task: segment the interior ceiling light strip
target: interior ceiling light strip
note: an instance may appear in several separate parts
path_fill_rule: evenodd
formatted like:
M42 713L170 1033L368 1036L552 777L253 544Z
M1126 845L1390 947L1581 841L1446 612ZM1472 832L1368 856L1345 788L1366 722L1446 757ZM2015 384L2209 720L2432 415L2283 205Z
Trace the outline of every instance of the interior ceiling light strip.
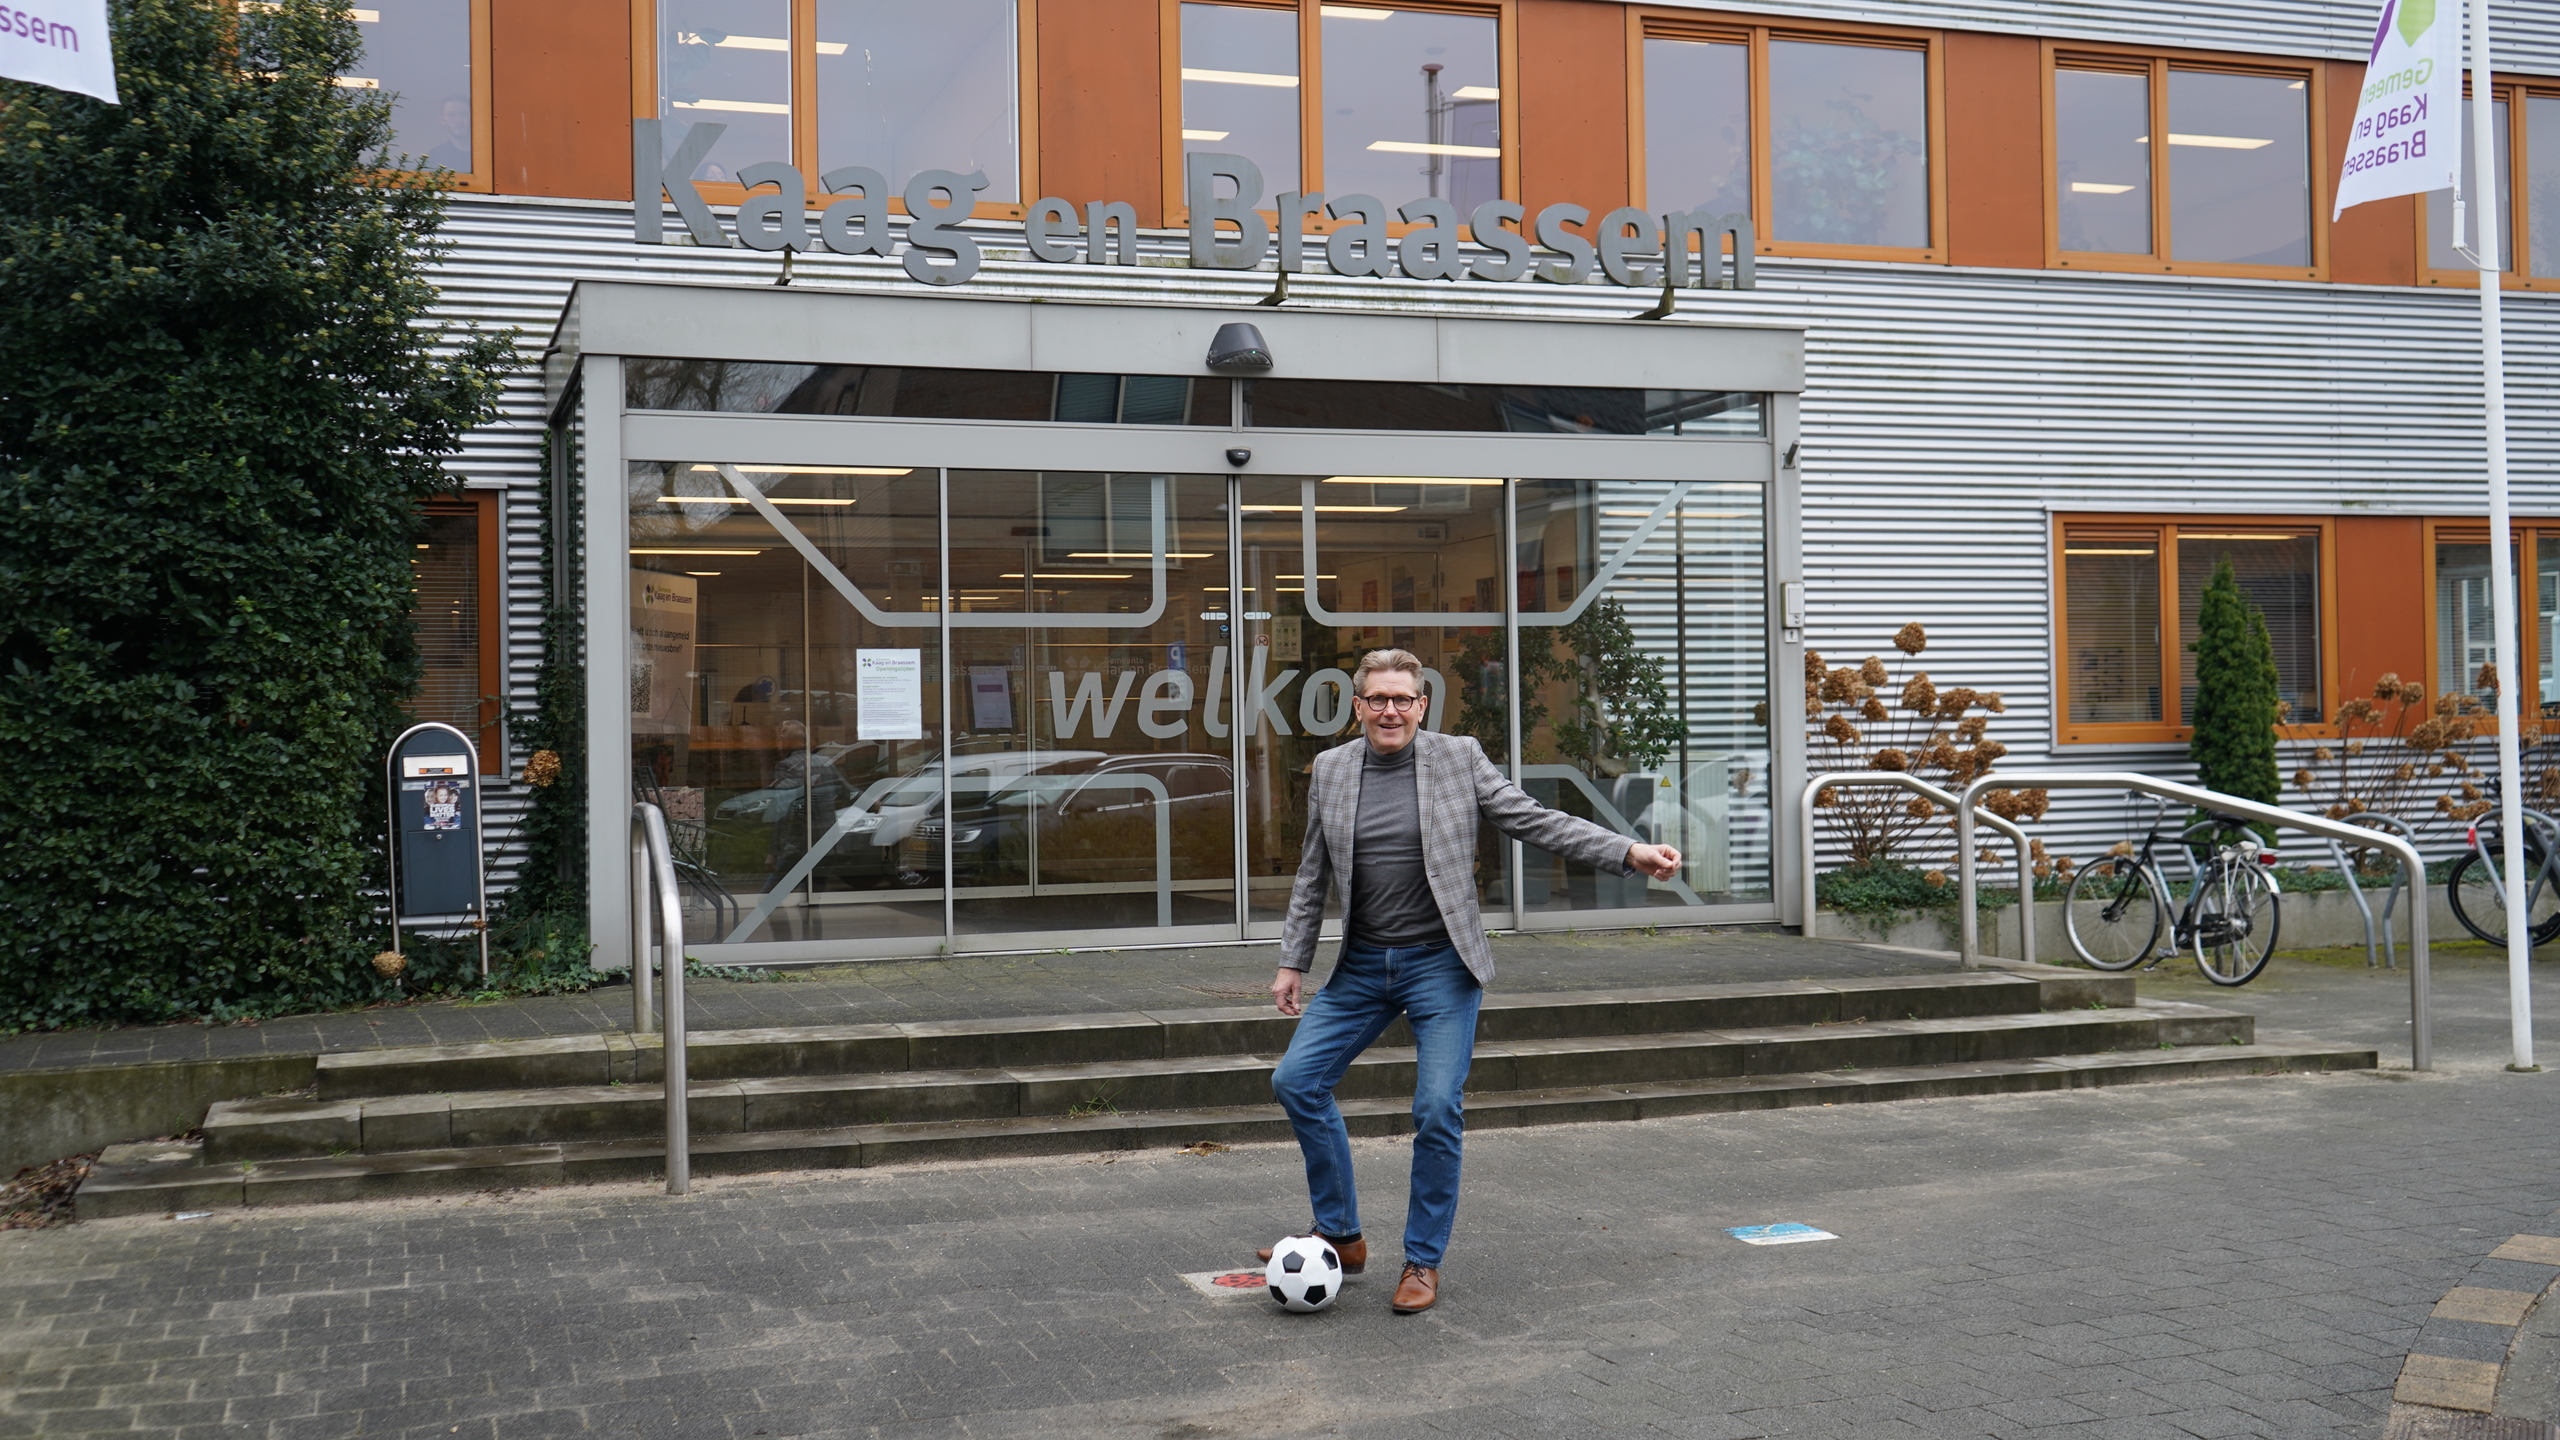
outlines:
M768 496L773 504L785 506L852 506L858 502L853 498L801 498ZM710 496L668 496L660 498L659 503L671 504L734 505L743 506L744 502L730 497Z
M695 556L753 556L762 554L761 549L658 548L635 548L627 552L633 555Z
M1410 508L1402 505L1344 505L1322 504L1308 507L1297 504L1245 504L1238 507L1245 512L1272 513L1297 513L1310 508L1319 513L1400 513Z
M1250 72L1184 67L1181 71L1181 78L1186 81L1284 88L1294 88L1300 86L1299 76L1260 72Z
M749 464L736 466L741 472L751 474L899 476L913 474L913 467L879 467L832 465ZM710 464L695 464L690 467L693 473L718 474L718 466Z
M1484 478L1338 475L1326 477L1325 483L1357 484L1396 484L1481 487L1488 486L1499 486L1504 482L1497 478Z

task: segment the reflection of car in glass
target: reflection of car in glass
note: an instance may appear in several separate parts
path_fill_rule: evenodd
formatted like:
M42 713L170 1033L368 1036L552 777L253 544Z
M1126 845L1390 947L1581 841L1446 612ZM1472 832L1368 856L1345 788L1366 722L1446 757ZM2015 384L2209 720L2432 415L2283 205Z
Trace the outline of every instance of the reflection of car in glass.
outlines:
M1204 865L1208 874L1222 874L1232 850L1232 772L1227 757L1195 753L1102 754L1088 751L1039 754L1041 765L998 780L981 792L965 785L955 797L957 825L951 841L955 876L964 883L1030 883L1034 861L1030 818L1037 813L1037 878L1054 883L1154 878L1159 785L1165 794L1172 878ZM920 816L903 849L920 884L941 867L942 817Z

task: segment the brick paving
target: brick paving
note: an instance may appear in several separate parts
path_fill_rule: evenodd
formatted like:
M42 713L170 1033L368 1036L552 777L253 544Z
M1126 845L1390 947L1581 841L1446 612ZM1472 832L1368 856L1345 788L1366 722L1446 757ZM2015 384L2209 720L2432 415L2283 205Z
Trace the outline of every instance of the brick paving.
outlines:
M1480 1133L1469 1145L1467 1190L1440 1310L1409 1320L1387 1314L1406 1151L1398 1141L1360 1142L1357 1155L1377 1254L1334 1313L1291 1318L1256 1300L1200 1297L1177 1272L1222 1267L1304 1217L1295 1152L1285 1147L719 1180L675 1201L638 1186L105 1223L0 1235L0 1434L202 1436L1164 1437L1292 1436L2075 1437L2380 1437L2395 1376L2437 1301L2512 1233L2551 1233L2560 1199L2560 1077L2503 1074L2503 976L2493 964L2449 958L2438 977L2440 1071L2291 1077ZM2282 963L2245 995L2271 1027L2381 1040L2393 1068L2406 990L2354 967ZM1782 1219L1837 1231L1838 1241L1756 1249L1725 1240L1722 1228Z
M1153 1010L1235 1005L1269 984L1278 951L1274 943L880 962L781 973L781 979L753 983L690 979L687 1015L696 1030ZM0 1038L0 1071L476 1042L626 1030L631 1018L631 992L619 983L576 994L495 1001L444 1000L351 1013L286 1017L257 1023L70 1030ZM1673 930L1660 933L1545 934L1496 938L1497 989L1523 992L1935 972L1955 969L1951 959L1843 942L1806 941L1767 930Z

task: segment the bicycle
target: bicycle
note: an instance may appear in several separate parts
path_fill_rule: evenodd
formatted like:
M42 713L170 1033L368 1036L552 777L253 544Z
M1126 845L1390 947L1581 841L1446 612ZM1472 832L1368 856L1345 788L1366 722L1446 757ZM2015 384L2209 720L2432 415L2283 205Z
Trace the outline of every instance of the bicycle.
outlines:
M2137 851L2120 850L2079 869L2066 891L2065 928L2076 954L2094 969L2122 972L2146 961L2154 967L2191 945L2204 976L2217 986L2242 986L2262 971L2276 946L2280 923L2278 888L2261 861L2271 858L2241 820L2216 813L2180 832L2177 840L2192 877L2189 897L2170 923L2171 945L2158 949L2172 891L2157 854L2167 802L2161 800ZM2211 834L2212 854L2199 866L2194 848Z
M2482 776L2484 797L2489 809L2466 825L2466 852L2455 861L2446 879L2448 898L2457 920L2475 937L2493 946L2506 945L2503 833L2498 824L2501 791L2495 775ZM2560 846L2552 843L2555 823L2551 817L2527 807L2523 854L2528 883L2525 913L2532 918L2528 934L2533 945L2540 946L2560 937Z

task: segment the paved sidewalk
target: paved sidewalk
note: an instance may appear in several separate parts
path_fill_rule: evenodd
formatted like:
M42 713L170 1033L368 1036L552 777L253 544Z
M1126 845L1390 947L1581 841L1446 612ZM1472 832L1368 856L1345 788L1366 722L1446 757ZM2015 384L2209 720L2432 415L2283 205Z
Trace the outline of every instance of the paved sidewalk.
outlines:
M782 973L779 979L751 983L698 979L687 981L689 1024L698 1030L1178 1009L1232 1005L1266 997L1279 947L1265 944L876 962ZM73 1030L0 1039L0 1071L473 1042L626 1030L631 1018L631 991L616 983L579 994L481 1002L445 1000L350 1013L287 1017L258 1023ZM1497 937L1497 989L1520 992L1935 972L1955 969L1952 959L1826 940L1808 942L1769 930L1671 930L1656 935L1628 932Z
M2274 1027L2382 1040L2386 1071L1515 1130L1470 1137L1466 1196L1440 1310L1408 1320L1388 1315L1407 1148L1386 1140L1356 1146L1375 1256L1336 1312L1306 1318L1191 1291L1177 1272L1225 1267L1305 1216L1297 1158L1289 1147L705 1181L682 1201L636 1187L101 1223L0 1236L0 1434L194 1436L661 1436L1618 1437L2379 1437L2401 1361L2437 1299L2506 1236L2560 1228L2560 1077L2504 1074L2503 970L2456 954L2439 967L2439 1073L2405 1072L2405 986L2353 967L2283 961L2242 996ZM1723 1228L1799 1220L1839 1233L1834 1242L1752 1249Z

